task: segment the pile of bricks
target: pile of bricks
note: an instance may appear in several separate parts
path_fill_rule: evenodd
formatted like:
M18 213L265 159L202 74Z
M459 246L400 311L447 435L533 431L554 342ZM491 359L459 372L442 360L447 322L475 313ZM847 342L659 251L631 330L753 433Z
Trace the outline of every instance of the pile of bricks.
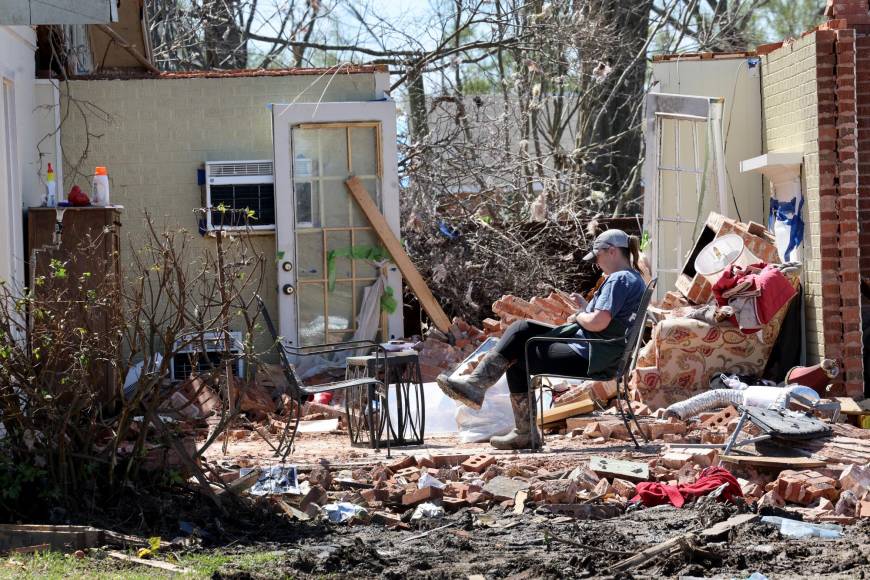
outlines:
M423 382L433 382L439 374L450 372L470 355L487 337L486 332L456 317L452 321L448 335L435 330L431 331L419 346L419 357Z
M553 325L563 325L568 317L580 308L565 293L553 291L547 297L534 297L527 301L521 298L511 295L504 296L494 303L492 308L493 312L499 319L488 318L483 321L484 330L489 334L499 336L505 331L510 324L518 320L529 319Z

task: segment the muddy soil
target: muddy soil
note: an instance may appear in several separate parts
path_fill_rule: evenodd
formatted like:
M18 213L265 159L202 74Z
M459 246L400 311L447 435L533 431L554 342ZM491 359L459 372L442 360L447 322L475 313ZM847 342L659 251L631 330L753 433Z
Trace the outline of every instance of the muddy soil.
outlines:
M498 507L481 517L465 510L431 525L454 524L422 538L414 538L427 530L391 531L372 525L295 524L299 533L291 543L253 541L243 546L238 544L224 553L251 550L279 550L286 553L256 574L238 574L228 565L216 575L222 577L276 577L321 578L325 576L364 578L463 578L477 573L488 578L585 578L614 576L607 570L611 565L654 544L690 531L699 531L738 512L738 507L719 505L678 509L667 506L632 512L606 521L569 521L565 518L527 512L520 516ZM848 527L842 540L784 539L776 528L760 524L749 524L735 531L729 541L698 546L701 550L690 553L681 551L658 558L619 577L674 577L745 578L757 571L770 578L820 577L833 578L862 578L870 576L870 522Z

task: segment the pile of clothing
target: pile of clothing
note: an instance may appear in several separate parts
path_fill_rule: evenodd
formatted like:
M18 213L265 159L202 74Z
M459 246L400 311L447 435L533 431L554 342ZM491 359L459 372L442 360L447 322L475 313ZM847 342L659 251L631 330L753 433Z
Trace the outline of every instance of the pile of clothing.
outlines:
M740 328L743 333L750 334L758 332L765 324L769 323L782 307L786 305L797 292L786 275L798 271L800 265L795 263L775 264L756 263L747 267L732 265L723 273L712 289L717 303L721 308L728 307L733 311L732 322Z

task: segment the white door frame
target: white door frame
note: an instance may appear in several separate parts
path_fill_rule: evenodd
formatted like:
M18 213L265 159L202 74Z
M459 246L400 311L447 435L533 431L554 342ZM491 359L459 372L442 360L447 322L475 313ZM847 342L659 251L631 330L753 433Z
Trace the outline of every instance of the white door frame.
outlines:
M297 288L297 266L295 238L295 204L293 190L293 170L291 146L291 128L302 123L337 123L378 122L381 128L380 141L382 165L381 190L382 210L388 224L395 235L400 238L399 187L397 164L396 106L393 101L382 101L272 104L272 121L275 187L277 256L284 256L277 263L279 326L281 336L290 345L299 346L295 293L289 296L283 291L286 286ZM402 296L402 279L397 267L390 265L387 280L398 302L395 312L388 316L388 338L403 337ZM293 265L288 272L283 266L288 261Z
M660 223L659 202L661 194L661 152L659 146L662 118L708 123L712 138L711 160L713 167L718 213L727 215L726 181L722 129L724 98L660 93L648 93L645 100L645 125L644 129L645 153L643 172L644 178L644 228L651 235L651 244L647 252L654 275L660 271L660 259L658 248ZM679 238L679 248L673 249L678 253L677 268L681 269L686 256L682 255L684 249L691 249L696 241ZM656 294L661 297L669 289L659 285ZM707 218L698 215L697 219L703 222ZM681 232L677 229L677 235L682 236ZM671 169L685 170L678 167Z
M23 246L20 160L18 148L17 120L14 79L4 76L0 70L0 114L3 118L0 124L0 174L0 194L3 198L0 207L5 207L5 217L0 210L0 217L4 222L0 250L6 254L9 271L0 275L8 275L9 286L17 290L24 285L23 274Z

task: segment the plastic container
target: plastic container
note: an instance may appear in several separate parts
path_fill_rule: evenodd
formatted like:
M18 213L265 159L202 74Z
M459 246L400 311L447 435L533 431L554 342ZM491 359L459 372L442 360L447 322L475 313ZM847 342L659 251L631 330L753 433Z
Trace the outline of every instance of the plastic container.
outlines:
M46 207L56 207L57 205L56 183L55 174L51 163L48 164L46 179Z
M96 166L92 184L92 190L91 203L96 206L106 206L110 205L110 201L109 182L106 167L100 166Z
M725 269L734 264L746 267L760 261L753 253L746 248L743 240L738 234L727 234L715 239L702 249L696 259L694 264L696 272L714 283Z
M764 516L761 520L762 523L779 526L781 534L786 537L793 538L799 538L816 537L824 539L837 539L842 537L843 527L835 524L816 524L775 516Z

